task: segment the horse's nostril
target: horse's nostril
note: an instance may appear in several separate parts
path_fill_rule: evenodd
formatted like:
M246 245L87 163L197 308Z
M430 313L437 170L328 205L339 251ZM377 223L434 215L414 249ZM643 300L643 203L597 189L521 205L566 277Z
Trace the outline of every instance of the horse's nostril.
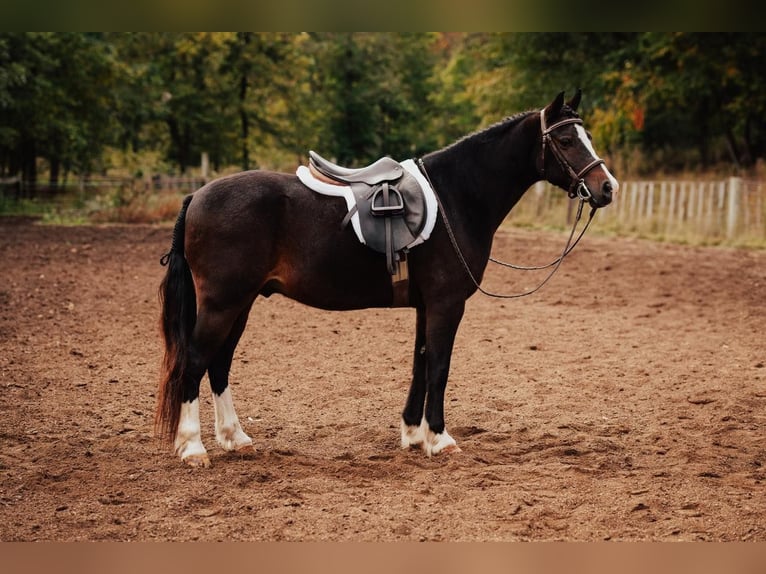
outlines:
M611 182L607 181L605 181L602 185L602 193L605 198L611 198L612 194L612 186Z

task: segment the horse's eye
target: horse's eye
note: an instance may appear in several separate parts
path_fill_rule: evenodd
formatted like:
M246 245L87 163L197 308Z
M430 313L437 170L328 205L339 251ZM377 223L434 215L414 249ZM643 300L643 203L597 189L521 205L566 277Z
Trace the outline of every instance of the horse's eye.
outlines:
M573 140L570 136L565 136L560 139L560 144L563 148L567 148L569 147L573 144Z

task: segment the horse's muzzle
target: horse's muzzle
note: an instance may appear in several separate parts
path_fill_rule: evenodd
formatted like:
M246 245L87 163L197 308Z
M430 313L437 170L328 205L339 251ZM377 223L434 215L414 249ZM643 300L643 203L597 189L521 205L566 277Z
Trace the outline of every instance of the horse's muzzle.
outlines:
M602 183L599 196L597 200L598 204L598 207L603 207L610 204L612 201L613 195L613 187L612 183L608 179Z
M613 199L614 186L610 180L603 180L600 184L595 192L591 191L588 200L588 202L592 208L600 208L605 207L611 203Z

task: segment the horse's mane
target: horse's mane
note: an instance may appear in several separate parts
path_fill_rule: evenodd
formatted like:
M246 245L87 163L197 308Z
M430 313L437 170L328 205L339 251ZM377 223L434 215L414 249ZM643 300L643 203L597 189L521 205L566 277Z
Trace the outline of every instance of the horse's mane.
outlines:
M493 140L501 136L525 118L540 110L527 110L507 117L499 121L484 128L463 136L439 151L446 151L461 145L467 141L484 142Z
M438 151L441 152L450 150L468 141L479 143L484 143L492 141L504 135L515 126L530 115L541 110L528 110L514 114L484 128L463 136L457 140ZM559 117L566 118L580 116L566 104L562 108Z

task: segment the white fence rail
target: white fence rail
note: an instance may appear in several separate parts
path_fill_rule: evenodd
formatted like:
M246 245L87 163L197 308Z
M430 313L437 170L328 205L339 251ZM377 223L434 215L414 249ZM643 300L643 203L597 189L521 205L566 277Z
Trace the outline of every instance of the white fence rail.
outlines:
M611 205L600 211L597 217L598 225L619 232L685 240L738 243L761 242L766 241L766 182L732 177L714 181L669 180L633 180L621 181L621 186ZM546 183L538 183L512 211L509 220L519 223L552 222L551 217L560 222L571 218L573 204L562 191Z
M619 233L695 242L766 245L766 180L731 177L719 180L624 180L611 205L599 211L594 226ZM574 214L575 202L568 199L565 192L541 181L527 192L508 217L508 221L516 224L560 227L569 223ZM92 189L122 188L151 194L161 191L174 190L180 193L193 191L206 183L205 178L158 176L144 179L94 177L70 182L66 188L88 193ZM0 179L0 195L11 198L25 195L17 178ZM43 197L61 193L65 187L48 190L41 184L33 195Z

